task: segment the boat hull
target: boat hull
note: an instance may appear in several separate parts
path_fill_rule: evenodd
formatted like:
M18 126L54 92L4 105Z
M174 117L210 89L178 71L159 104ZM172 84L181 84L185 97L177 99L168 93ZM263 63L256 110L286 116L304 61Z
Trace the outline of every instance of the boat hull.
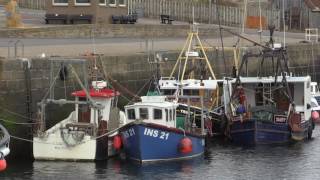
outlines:
M249 120L244 122L237 121L232 124L230 131L232 141L236 144L246 145L265 144L273 144L284 143L288 142L292 140L302 140L308 138L308 133L309 121L306 122L301 125L303 131L297 132L291 132L288 124L277 124L269 122L259 121L253 120Z
M193 157L198 156L204 153L205 143L204 136L195 136L188 134L185 135L192 141L192 152L186 154L179 152L179 146L181 139L185 137L183 132L179 129L171 128L145 123L135 124L126 126L120 130L123 142L123 147L127 158L135 160L142 162L159 161L173 160L184 159Z
M83 140L79 144L73 145L69 145L62 141L60 136L56 136L55 134L52 134L47 137L42 138L36 137L33 138L33 155L36 160L50 160L73 161L87 161L104 160L108 158L108 146L107 141L105 142L101 139L96 140L89 136L85 136Z

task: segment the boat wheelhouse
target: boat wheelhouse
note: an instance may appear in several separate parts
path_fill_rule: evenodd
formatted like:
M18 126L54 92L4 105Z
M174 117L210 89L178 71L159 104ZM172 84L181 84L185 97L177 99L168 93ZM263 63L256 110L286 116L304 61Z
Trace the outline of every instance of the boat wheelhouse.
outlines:
M127 158L139 161L140 162L161 161L183 159L198 156L204 153L205 142L204 139L205 135L203 122L199 128L191 120L191 116L187 117L177 112L178 103L173 101L168 101L166 96L145 96L141 98L141 102L133 103L135 104L125 106L125 110L129 123L120 129L123 142L123 149L127 157ZM199 116L203 119L202 115Z

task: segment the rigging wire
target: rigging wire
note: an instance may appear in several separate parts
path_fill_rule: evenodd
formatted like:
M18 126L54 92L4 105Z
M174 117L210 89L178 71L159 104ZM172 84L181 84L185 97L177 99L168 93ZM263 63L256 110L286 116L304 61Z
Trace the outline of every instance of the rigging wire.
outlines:
M216 11L218 19L219 29L220 38L221 42L222 49L222 53L224 65L224 69L226 75L227 73L226 61L225 57L224 48L224 43L223 39L222 30L220 18L220 13L218 5L217 7L217 11Z

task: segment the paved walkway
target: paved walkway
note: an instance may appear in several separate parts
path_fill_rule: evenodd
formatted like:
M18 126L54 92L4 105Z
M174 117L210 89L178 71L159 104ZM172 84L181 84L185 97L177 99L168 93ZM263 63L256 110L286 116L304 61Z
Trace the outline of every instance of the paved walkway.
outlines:
M185 42L185 38L155 39L153 40L139 39L111 38L97 39L20 39L24 45L24 57L31 57L38 56L43 53L47 54L47 56L75 56L89 52L95 51L97 53L109 55L127 55L152 51L180 50ZM21 9L20 11L22 16L23 22L27 27L49 26L44 24L44 17L45 11L37 10ZM13 44L17 39L0 39L0 56L4 57L13 56L14 52ZM298 43L304 40L304 34L300 33L287 33L286 43L290 44L293 43ZM260 43L260 37L257 32L257 30L250 29L246 29L247 37ZM139 24L160 24L160 19L152 19L140 18L138 21ZM238 37L228 37L223 39L224 45L231 47L238 41ZM220 38L215 39L204 39L206 46L221 46ZM283 35L281 32L275 32L275 40L282 43ZM268 31L263 32L261 42L264 43L269 41ZM217 25L201 25L210 28L214 28L218 30ZM189 24L187 23L174 21L173 25L178 24ZM0 14L3 15L4 9L0 5ZM244 42L243 45L252 46L252 43ZM20 52L23 50L19 47L18 51L19 51L18 55L22 56ZM10 54L7 53L9 49Z
M127 55L148 52L148 51L153 52L154 51L181 50L186 40L182 38L145 40L147 39L133 39L111 38L107 38L103 39L31 39L20 39L24 45L24 56L29 57L40 56L40 54L44 53L48 56L77 56L83 54L87 52L95 52L100 54L111 55ZM18 39L0 39L0 56L7 57L8 55L8 45L11 41L10 52L10 56L14 56L14 51L13 42ZM221 43L219 38L215 39L202 39L205 46L220 47ZM239 38L233 37L228 37L223 39L225 47L231 47L236 44ZM304 39L294 38L288 38L287 41L288 44L294 44ZM251 39L260 40L259 36L255 35L247 36ZM244 41L243 44L245 46L251 46L254 44ZM18 50L18 55L22 56L21 53L21 46ZM268 37L263 37L264 42L268 41Z

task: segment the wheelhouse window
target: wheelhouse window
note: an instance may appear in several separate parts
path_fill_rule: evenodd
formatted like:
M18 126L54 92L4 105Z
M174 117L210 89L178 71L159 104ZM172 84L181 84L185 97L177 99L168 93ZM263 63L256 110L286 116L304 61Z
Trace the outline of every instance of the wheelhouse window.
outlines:
M176 90L168 89L166 90L162 90L162 94L165 95L173 95L174 94Z
M154 109L153 113L155 121L156 120L161 120L162 118L162 109Z
M139 111L140 115L140 119L149 119L148 116L149 118L148 113L148 109L146 108L140 108Z
M104 6L106 5L106 0L99 0L99 5Z
M135 120L136 118L135 113L135 109L128 109L127 111L128 119L131 120Z
M75 0L75 5L83 6L87 6L90 5L90 1L92 0Z
M52 4L55 6L67 6L68 4L68 0L52 0Z
M175 120L176 114L176 112L174 108L173 111L173 119L171 120Z
M123 7L126 6L126 0L118 0L119 2L119 6Z
M195 90L185 89L184 91L183 89L183 94L186 95L199 95L199 90Z
M170 109L169 112L169 121L172 121L172 109Z
M168 121L168 111L169 110L165 109L166 121L167 123Z
M109 6L115 7L116 5L116 0L109 0Z

